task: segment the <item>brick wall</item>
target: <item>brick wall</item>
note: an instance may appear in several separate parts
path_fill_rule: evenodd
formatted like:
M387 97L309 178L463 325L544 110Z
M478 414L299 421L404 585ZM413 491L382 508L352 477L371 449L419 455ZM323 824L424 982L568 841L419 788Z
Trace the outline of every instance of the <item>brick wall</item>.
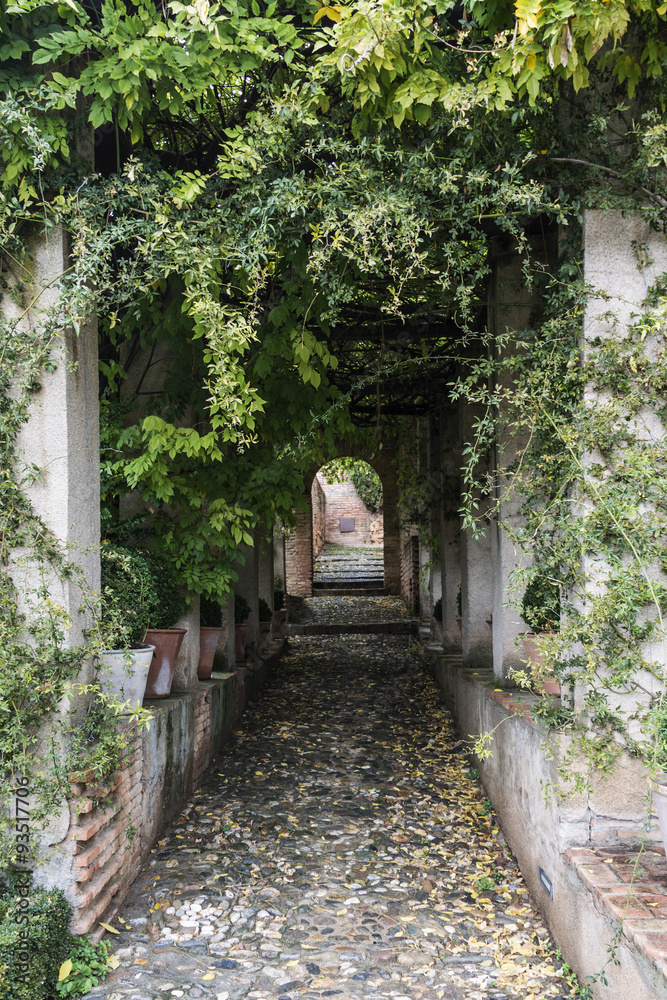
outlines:
M286 542L286 588L288 593L297 596L312 596L313 562L313 525L311 496L310 492L303 498L308 502L296 510L296 523Z
M326 538L326 497L322 485L322 481L321 472L314 477L311 493L312 501L313 523L313 558L317 558L325 544Z
M89 932L101 918L122 886L131 884L139 872L142 852L142 743L140 735L135 735L131 745L131 754L125 768L117 774L107 790L110 803L94 805L90 786L85 784L73 784L70 805L70 828L65 841L65 849L73 855L73 867L76 881L69 895L69 901L74 911L71 927L72 933L81 934Z
M321 471L315 476L314 484L319 483L326 502L325 513L325 541L330 544L365 546L375 545L381 546L384 540L383 521L382 513L371 513L357 494L353 484L349 478L343 483L328 483ZM340 533L340 521L342 517L355 519L355 528L353 532Z
M194 713L195 729L194 754L194 785L198 785L211 760L211 701L210 696L203 692L195 701Z
M99 804L94 803L100 789L84 783L71 785L69 831L60 846L71 858L73 881L66 893L74 912L70 928L74 934L99 932L99 921L111 919L165 824L193 793L222 741L244 709L248 699L243 669L238 678L233 672L205 684L199 691L152 703L155 716L149 731L133 733L126 766L115 775ZM253 696L261 680L253 676Z

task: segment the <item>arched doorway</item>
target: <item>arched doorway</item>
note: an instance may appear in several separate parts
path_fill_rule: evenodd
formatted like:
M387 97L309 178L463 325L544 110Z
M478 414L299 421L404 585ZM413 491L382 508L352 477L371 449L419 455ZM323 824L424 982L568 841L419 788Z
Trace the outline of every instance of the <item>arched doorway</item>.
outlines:
M313 525L313 594L333 596L339 594L377 596L384 594L384 528L382 483L377 473L364 459L335 459L320 469L314 477L311 490Z
M398 510L398 489L394 459L395 452L390 441L368 453L343 447L339 447L339 454L352 453L352 458L362 460L379 476L382 490L382 540L380 545L372 545L382 550L383 592L389 595L401 595L400 533ZM314 481L321 468L314 466L306 477L301 502L296 510L296 523L286 540L285 555L286 586L288 593L298 596L312 596L314 557L313 491ZM338 532L340 537L348 532ZM377 534L377 526L372 530Z

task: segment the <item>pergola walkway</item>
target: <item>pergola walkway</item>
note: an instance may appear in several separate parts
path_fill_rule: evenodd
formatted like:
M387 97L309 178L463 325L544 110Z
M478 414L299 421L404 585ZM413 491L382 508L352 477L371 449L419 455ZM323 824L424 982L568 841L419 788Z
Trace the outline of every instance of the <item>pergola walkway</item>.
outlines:
M295 1000L299 998L485 1000L513 997L568 998L571 992L556 971L549 937L530 899L439 696L410 636L294 637L260 703L248 711L232 743L224 748L192 805L170 827L130 893L116 925L123 932L111 942L121 963L116 973L88 996L128 1000L169 997L265 1000Z

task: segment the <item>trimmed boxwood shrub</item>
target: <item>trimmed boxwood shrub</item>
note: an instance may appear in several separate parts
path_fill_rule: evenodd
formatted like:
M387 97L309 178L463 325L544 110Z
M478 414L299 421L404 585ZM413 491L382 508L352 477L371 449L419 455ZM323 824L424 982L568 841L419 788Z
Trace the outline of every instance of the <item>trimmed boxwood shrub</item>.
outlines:
M161 555L146 550L132 549L104 543L101 548L101 604L100 631L105 647L111 649L123 649L141 642L147 628L161 629L170 628L187 610L187 604L180 595L173 578L173 572Z
M100 622L103 644L107 649L123 649L141 642L158 599L154 583L154 575L151 565L141 552L110 544L103 544L100 551L101 563L101 605Z
M284 606L284 590L279 587L274 587L274 610L277 611L283 610Z
M200 597L200 626L205 627L222 627L222 608L220 602L206 598Z
M243 596L239 593L235 593L234 598L235 624L241 624L247 621L251 610L250 606Z
M142 553L151 568L153 579L153 589L157 598L150 612L150 628L157 629L167 629L173 627L180 617L188 611L188 604L181 596L174 580L173 571L165 559L157 553L147 550Z
M258 621L264 623L272 621L272 611L267 601L262 598L259 598L258 607Z
M435 603L433 609L433 616L434 620L438 622L442 622L442 598L439 598Z

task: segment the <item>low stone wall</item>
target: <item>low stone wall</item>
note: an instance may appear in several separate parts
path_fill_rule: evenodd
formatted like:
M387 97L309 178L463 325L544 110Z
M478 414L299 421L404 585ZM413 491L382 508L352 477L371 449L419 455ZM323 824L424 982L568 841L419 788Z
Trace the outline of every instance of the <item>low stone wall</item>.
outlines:
M190 798L208 767L249 702L257 698L268 675L269 668L282 649L282 642L271 645L268 655L260 661L239 665L235 671L213 675L211 681L202 681L200 690L149 703L154 716L149 729L134 735L127 766L115 776L104 804L95 805L85 784L73 785L68 816L60 817L61 836L54 840L38 878L42 884L63 889L74 911L71 927L74 934L95 933L99 922L112 920L143 862L168 822Z
M583 980L604 968L608 985L598 982L592 987L595 1000L667 1000L667 982L662 968L634 947L623 933L616 953L620 963L608 962L608 950L618 931L618 920L589 890L572 863L572 848L611 844L636 845L642 840L646 806L646 786L640 764L627 758L616 771L613 781L596 781L591 794L558 801L558 763L568 748L564 739L553 737L526 716L526 708L537 696L498 689L492 672L463 667L461 657L443 656L440 646L428 645L434 676L462 734L470 738L492 731L491 757L479 763L481 780L497 814L505 837L519 864L527 884L565 958ZM660 839L655 822L648 838L653 845Z

